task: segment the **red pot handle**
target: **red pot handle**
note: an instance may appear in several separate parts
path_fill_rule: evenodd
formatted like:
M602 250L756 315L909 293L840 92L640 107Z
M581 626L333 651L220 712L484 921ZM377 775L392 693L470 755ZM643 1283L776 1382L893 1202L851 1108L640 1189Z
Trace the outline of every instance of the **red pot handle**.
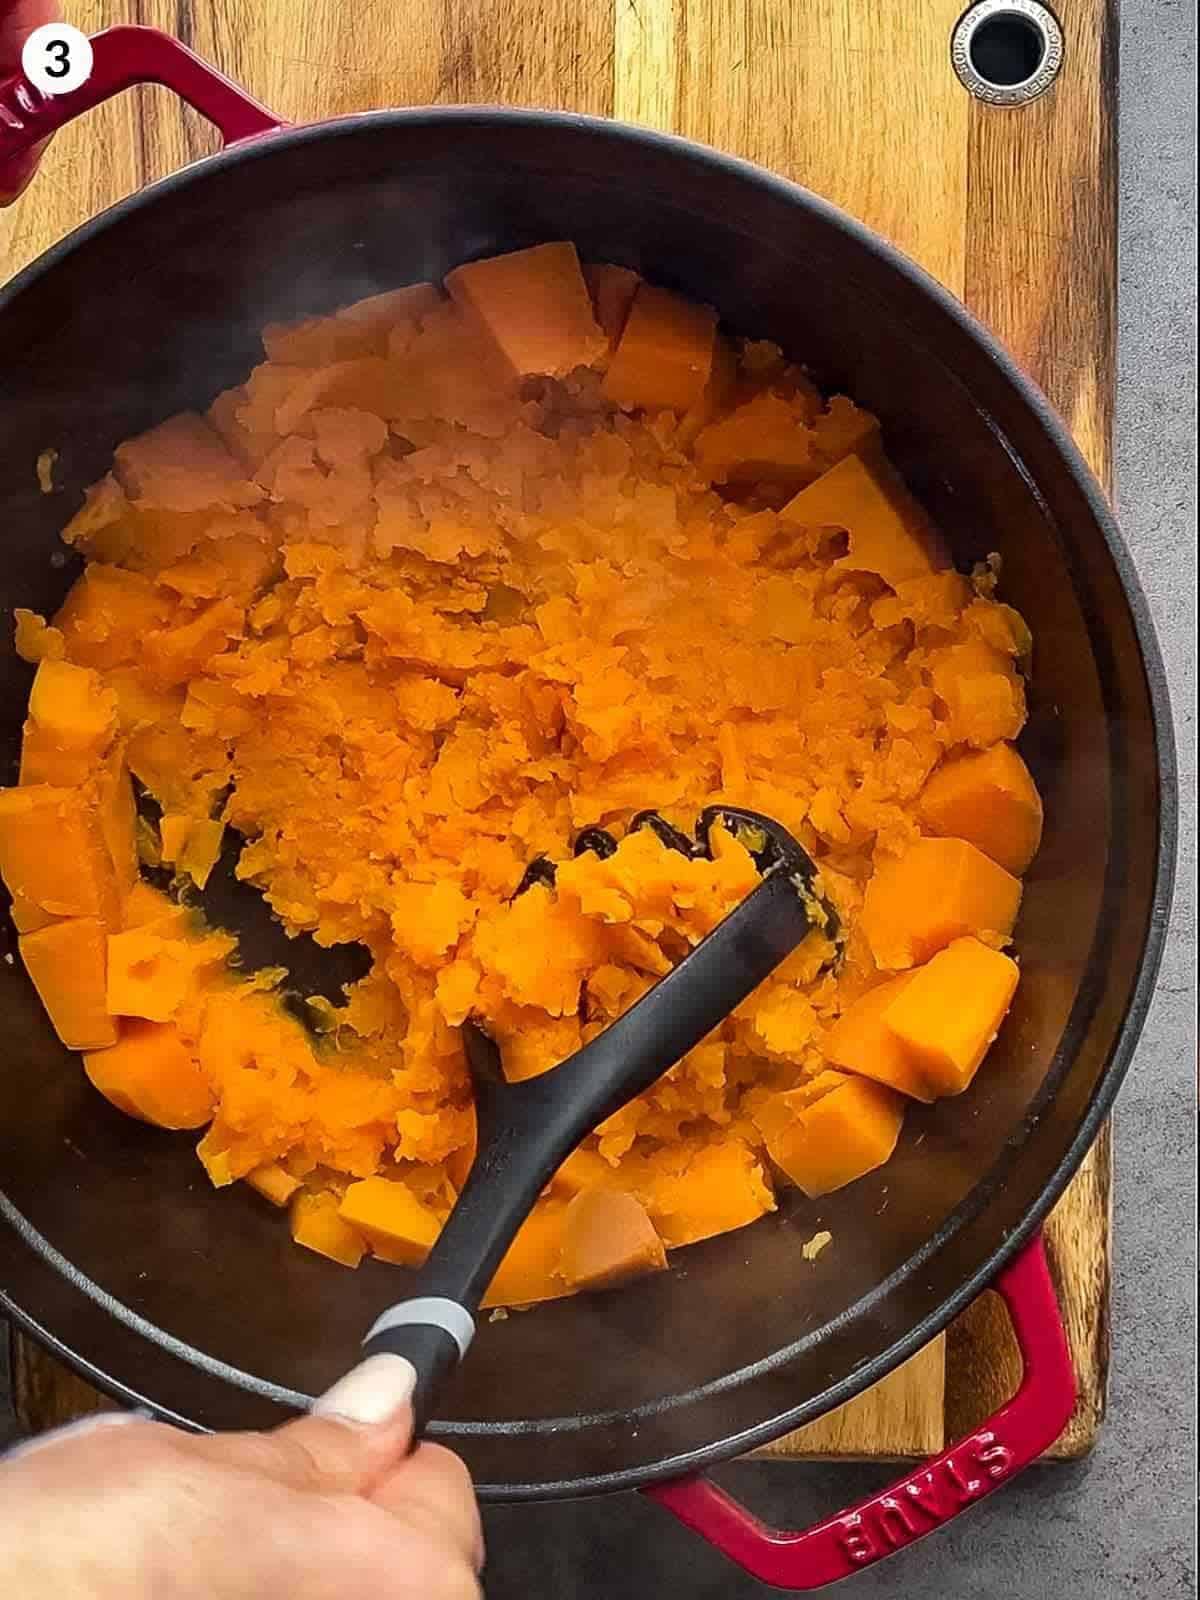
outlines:
M225 144L277 130L287 124L176 39L154 28L121 24L103 31L91 38L94 55L92 74L79 88L59 96L46 95L20 73L0 83L0 195L18 191L31 149L67 123L120 91L142 82L166 85L217 127Z
M1076 1385L1066 1334L1039 1233L997 1277L993 1286L1007 1303L1023 1363L1023 1377L1016 1395L983 1426L887 1489L807 1530L794 1532L771 1529L704 1476L682 1479L643 1491L753 1576L783 1589L813 1590L843 1579L926 1536L1002 1485L1054 1443L1072 1417Z

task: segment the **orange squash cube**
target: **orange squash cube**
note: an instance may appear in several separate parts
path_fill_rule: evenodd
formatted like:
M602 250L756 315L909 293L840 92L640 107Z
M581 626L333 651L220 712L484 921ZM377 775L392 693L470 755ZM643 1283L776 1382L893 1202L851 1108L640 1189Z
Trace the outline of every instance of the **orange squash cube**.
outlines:
M138 880L139 868L136 834L137 815L134 793L122 745L114 745L99 767L95 780L98 824L113 866L118 894L124 900L132 891Z
M440 1232L440 1219L402 1182L374 1176L350 1185L341 1203L340 1215L370 1246L375 1255L386 1261L409 1266L419 1265L425 1258Z
M637 290L622 335L603 380L602 392L611 403L625 410L672 411L682 415L699 404L711 377L717 333L717 312L713 309L644 282Z
M953 941L916 972L884 1009L881 1021L937 1095L954 1095L963 1092L971 1083L1010 1006L1018 985L1019 967L1010 957L969 936Z
M983 749L1018 736L1025 721L1025 698L1023 682L1010 655L981 640L973 639L936 651L930 658L930 678L934 691L948 709L947 731L950 741Z
M108 950L107 1004L112 1015L164 1023L178 1010L190 988L194 971L188 944L181 940L170 940L145 928L138 928L110 935Z
M115 1043L117 1036L116 1024L106 1005L106 926L96 917L71 917L19 937L19 948L24 964L59 1038L69 1049L98 1050Z
M958 756L942 764L927 781L918 802L922 820L933 833L968 840L1006 870L1018 876L1025 872L1039 849L1043 822L1043 807L1037 787L1023 759L1011 744L1000 742L983 751Z
M587 1189L606 1188L620 1188L621 1184L615 1167L593 1147L580 1146L560 1166L551 1181L551 1188L571 1198Z
M923 963L953 940L966 935L989 934L1003 938L1012 933L1021 897L1022 883L966 840L930 838L918 840L902 857L880 860L866 889L859 923L880 970L902 970Z
M85 789L35 785L0 790L0 873L13 896L28 901L55 917L97 917L119 927L119 900L112 861L104 841L96 808Z
M116 478L131 500L154 510L177 513L201 512L216 509L231 511L254 505L264 497L262 489L247 478L243 465L230 453L214 429L199 415L185 411L117 447L114 458Z
M203 890L220 856L224 834L224 823L215 819L199 818L192 821L184 847L177 859L179 870L190 878L197 888Z
M301 1182L277 1162L269 1162L246 1173L245 1181L248 1185L274 1205L281 1208L287 1205L301 1187Z
M50 925L60 919L37 904L18 894L12 894L11 899L10 913L13 924L19 933L30 933Z
M138 1018L162 1023L174 1016L191 992L203 968L217 965L236 947L234 936L216 933L197 939L166 937L156 926L141 926L111 935L108 942L107 1005L112 1015Z
M102 671L136 660L146 633L165 624L174 608L171 599L147 577L116 566L92 562L73 586L54 619L54 626L63 633L70 659Z
M572 1292L561 1271L565 1208L561 1201L540 1200L523 1224L501 1262L482 1301L484 1308L500 1306L522 1306L559 1297Z
M794 403L768 390L753 396L724 417L704 427L694 442L694 458L699 469L714 482L757 482L766 480L795 488L813 476L813 435Z
M608 342L595 317L574 244L559 241L465 264L451 272L444 281L451 298L477 321L516 378L531 375L563 377L575 368L593 363L604 351Z
M96 671L67 661L44 658L37 669L29 697L30 719L52 744L62 751L71 751L94 757L106 750L115 732L117 708L115 695L103 685Z
M193 924L194 914L186 907L173 900L166 894L149 883L139 879L125 898L122 911L122 926L126 930L150 926L156 934L169 938L183 938Z
M175 864L185 848L192 823L192 819L188 814L168 812L162 815L159 825L159 834L161 858L164 863Z
M612 264L595 264L585 263L582 267L583 276L591 296L595 319L607 337L610 350L615 349L621 338L630 308L641 281L637 272Z
M293 1198L291 1212L291 1232L295 1242L340 1264L357 1269L366 1251L366 1244L353 1227L341 1216L337 1197L333 1193L300 1191Z
M893 1154L903 1122L904 1102L898 1093L865 1077L849 1077L828 1073L809 1085L771 1097L755 1115L771 1158L782 1172L812 1199L839 1189L886 1162Z
M756 1154L740 1140L732 1139L700 1149L679 1174L664 1173L640 1192L662 1241L670 1248L689 1244L747 1225L776 1207L774 1198Z
M830 1028L824 1044L824 1056L834 1065L873 1079L921 1101L929 1102L936 1098L936 1092L918 1069L913 1057L897 1037L884 1023L884 1015L892 1001L898 997L913 979L913 974L906 972L871 989L851 1005Z
M737 374L737 359L735 350L728 340L718 333L715 340L709 378L699 399L682 417L676 431L676 441L681 449L688 450L697 438L727 406L736 388Z
M121 1023L116 1043L105 1049L86 1053L83 1066L90 1081L112 1104L130 1116L167 1129L196 1129L212 1120L213 1092L190 1047L173 1024L128 1020Z
M570 1287L581 1289L609 1287L649 1272L663 1270L667 1266L666 1250L646 1210L634 1196L616 1189L585 1189L572 1199L564 1213L561 1270Z
M875 573L893 588L904 580L925 576L946 565L939 555L926 517L899 478L881 459L869 465L859 454L849 454L800 492L780 512L781 521L811 527L830 527L845 530L849 541L848 555L836 564L844 570Z
M44 784L62 788L72 788L84 784L92 774L94 757L91 752L63 748L55 739L30 718L23 725L19 782L23 785Z

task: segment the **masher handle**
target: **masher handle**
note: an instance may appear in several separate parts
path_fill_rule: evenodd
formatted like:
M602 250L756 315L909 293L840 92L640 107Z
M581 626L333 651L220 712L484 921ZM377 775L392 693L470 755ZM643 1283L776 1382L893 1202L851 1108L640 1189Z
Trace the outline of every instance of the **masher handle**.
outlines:
M366 1336L365 1355L393 1352L411 1361L417 1372L414 1440L431 1418L443 1385L469 1347L479 1303L505 1253L545 1185L585 1135L644 1090L699 1043L793 951L813 926L812 898L787 870L767 876L678 966L594 1040L558 1066L537 1077L511 1084L503 1082L496 1046L473 1024L466 1025L467 1052L475 1083L478 1132L477 1155L465 1187L406 1298L383 1314Z

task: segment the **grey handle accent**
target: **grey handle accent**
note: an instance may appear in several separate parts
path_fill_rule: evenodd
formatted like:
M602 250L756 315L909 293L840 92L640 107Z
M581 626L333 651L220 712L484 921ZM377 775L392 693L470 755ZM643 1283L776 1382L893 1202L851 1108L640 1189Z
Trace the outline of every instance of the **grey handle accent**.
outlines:
M370 1328L364 1340L365 1344L382 1332L403 1326L434 1326L446 1332L458 1346L460 1358L465 1357L475 1334L475 1320L469 1311L457 1301L441 1297L419 1297L398 1303L383 1313Z

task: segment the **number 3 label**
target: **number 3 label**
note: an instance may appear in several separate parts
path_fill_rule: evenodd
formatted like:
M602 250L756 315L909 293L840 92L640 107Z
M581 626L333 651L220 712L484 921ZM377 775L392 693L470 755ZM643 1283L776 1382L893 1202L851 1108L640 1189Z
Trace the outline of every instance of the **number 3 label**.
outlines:
M43 24L34 30L25 41L22 52L22 67L25 75L36 88L48 96L60 95L80 88L90 78L93 67L93 52L90 39L78 29L60 22Z

